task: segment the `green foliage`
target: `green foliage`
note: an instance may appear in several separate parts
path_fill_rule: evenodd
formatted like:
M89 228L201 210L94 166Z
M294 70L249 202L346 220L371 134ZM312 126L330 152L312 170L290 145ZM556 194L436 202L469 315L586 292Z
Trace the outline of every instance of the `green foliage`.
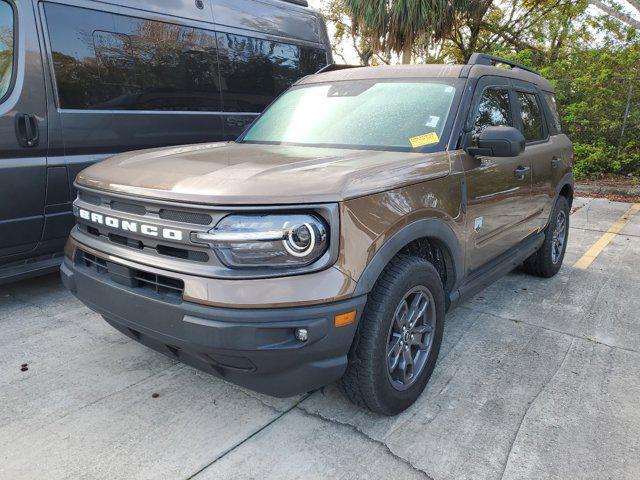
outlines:
M634 42L621 48L606 47L578 52L541 69L543 75L554 80L559 101L562 106L563 118L566 133L580 147L576 149L576 164L579 174L586 175L601 173L626 174L640 175L640 145L638 137L640 130L640 42Z
M605 174L640 175L640 42L626 31L620 32L624 40L620 42L612 38L601 48L577 49L551 63L542 63L534 50L526 49L515 52L500 50L490 52L537 69L554 84L561 112L564 131L575 144L575 172L577 177Z
M574 166L574 174L576 178L580 178L597 173L612 173L620 167L619 162L613 162L610 160L616 156L616 148L607 144L601 140L593 143L583 143L575 142L574 147L576 160Z
M471 0L391 0L387 1L375 0L338 0L338 4L352 21L353 31L368 38L373 48L384 51L392 51L402 55L402 63L409 63L413 53L415 43L425 36L438 39L443 38L452 30L456 16L468 10Z

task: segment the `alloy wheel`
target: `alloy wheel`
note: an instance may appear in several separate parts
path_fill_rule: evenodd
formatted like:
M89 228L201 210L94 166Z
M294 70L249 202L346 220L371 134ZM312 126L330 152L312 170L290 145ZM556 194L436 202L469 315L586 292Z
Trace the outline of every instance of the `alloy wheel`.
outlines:
M403 298L396 307L388 336L386 353L387 371L390 382L395 390L405 390L415 383L426 365L433 341L436 323L436 317L435 302L429 289L423 286L416 286L405 294Z
M560 211L556 218L555 227L552 235L551 250L552 263L556 265L562 256L567 235L567 220L565 211Z

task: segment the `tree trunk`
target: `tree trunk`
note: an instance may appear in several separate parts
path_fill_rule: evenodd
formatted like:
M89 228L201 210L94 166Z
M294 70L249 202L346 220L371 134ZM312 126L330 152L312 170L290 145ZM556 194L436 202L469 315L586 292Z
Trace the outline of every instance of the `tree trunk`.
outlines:
M411 63L413 47L411 43L407 43L406 45L405 43L402 53L402 64L409 64Z

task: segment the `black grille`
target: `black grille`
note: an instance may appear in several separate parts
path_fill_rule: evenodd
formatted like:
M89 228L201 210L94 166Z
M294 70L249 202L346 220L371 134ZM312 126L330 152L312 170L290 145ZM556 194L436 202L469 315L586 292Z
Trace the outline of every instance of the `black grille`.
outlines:
M159 254L172 257L177 258L199 262L203 262L205 263L209 261L209 256L206 252L183 249L164 245L157 245L156 249Z
M160 209L159 214L160 218L162 219L184 223L196 224L203 225L208 225L212 223L212 218L210 215L201 213L189 212L174 210Z
M115 243L132 248L143 250L144 246L143 242L120 235L109 233L108 237L111 242Z
M114 210L128 213L138 215L144 215L148 212L144 206L133 204L117 201L111 201L111 208Z
M80 199L88 203L95 205L99 205L101 204L101 200L99 196L94 195L81 191L79 191L79 195Z
M84 263L84 265L93 269L99 273L108 273L107 264L106 260L85 252L78 252L80 257L80 261Z
M101 258L86 252L78 250L76 257L76 262L90 268L101 275L107 275L115 282L128 287L145 290L161 297L165 300L173 302L181 302L184 289L184 283L182 280L127 267L107 261Z
M113 233L102 233L98 228L82 224L78 224L79 229L97 237L101 237L103 235L113 243L138 250L143 250L147 248L155 249L158 254L165 256L203 263L209 262L210 258L208 254L203 251L180 248L166 245L158 244L154 247L150 246L142 241L136 239Z

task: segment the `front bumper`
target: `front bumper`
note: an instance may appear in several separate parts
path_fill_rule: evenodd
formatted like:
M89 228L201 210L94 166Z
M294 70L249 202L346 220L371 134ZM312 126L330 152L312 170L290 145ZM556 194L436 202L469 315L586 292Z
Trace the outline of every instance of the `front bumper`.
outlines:
M236 384L273 396L286 397L316 389L340 378L346 369L348 352L367 296L318 305L290 308L241 309L206 306L183 301L169 302L149 291L124 285L113 280L111 276L66 258L61 267L62 280L66 287L84 303L104 317L106 321L126 335L155 350ZM343 327L334 327L334 317L353 310L357 312L356 321ZM306 342L297 341L294 334L296 328L307 328L310 336Z

